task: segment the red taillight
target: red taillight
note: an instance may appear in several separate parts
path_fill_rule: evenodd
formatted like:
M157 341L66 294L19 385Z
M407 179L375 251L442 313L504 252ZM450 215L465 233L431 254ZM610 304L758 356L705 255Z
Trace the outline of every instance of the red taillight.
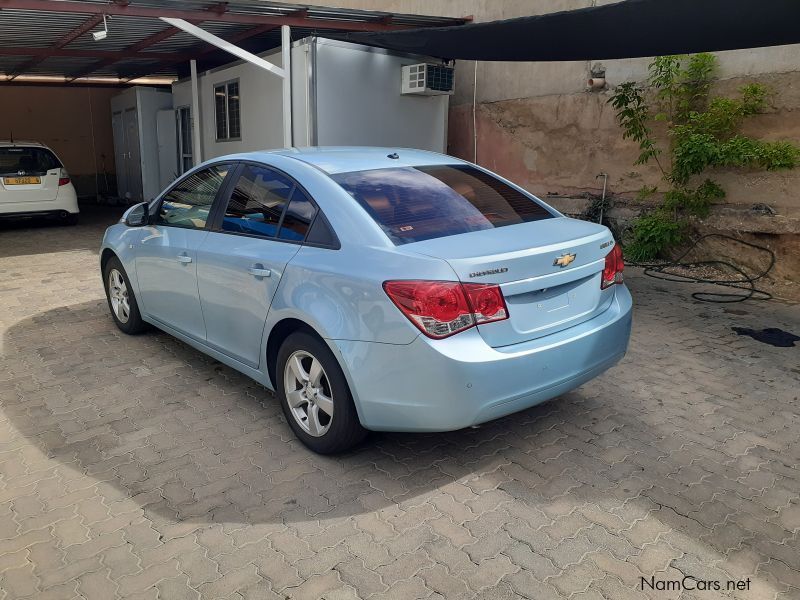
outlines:
M58 183L59 186L63 186L69 184L70 182L70 178L68 177L60 177Z
M476 325L509 318L507 308L499 286L487 284L462 284L458 282L410 280L385 281L383 287L388 296L404 315L428 337L439 339L447 337Z
M491 284L462 284L473 312L477 324L485 323L502 320L508 318L508 313L505 301L501 290L499 286Z
M623 283L623 279L624 261L621 246L616 243L611 252L606 256L604 269L602 274L601 289L605 289L615 284L619 284Z

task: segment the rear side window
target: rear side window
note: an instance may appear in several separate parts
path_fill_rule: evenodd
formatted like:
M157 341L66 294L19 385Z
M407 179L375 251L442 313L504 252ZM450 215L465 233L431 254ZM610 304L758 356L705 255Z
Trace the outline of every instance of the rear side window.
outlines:
M234 188L224 215L221 230L226 231L271 238L276 236L282 214L294 187L293 182L285 176L266 168L247 164L244 168Z
M35 147L2 147L0 151L0 176L19 175L44 175L50 170L63 167L61 163L51 151L45 148Z
M358 201L391 239L397 245L545 219L554 217L549 211L533 199L483 171L467 165L435 165L431 166L383 169L336 174L331 177Z
M279 237L281 239L297 241L303 241L305 238L315 214L316 210L314 205L302 190L295 188L290 202L283 219L280 230Z

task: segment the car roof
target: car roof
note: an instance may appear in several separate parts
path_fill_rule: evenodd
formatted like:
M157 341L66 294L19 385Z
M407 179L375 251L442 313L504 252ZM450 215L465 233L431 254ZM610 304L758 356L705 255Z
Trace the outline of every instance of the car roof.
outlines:
M299 160L314 166L328 174L387 168L409 167L429 165L465 163L461 160L447 155L429 151L406 148L390 147L339 147L317 147L295 148L271 151L263 154L277 154Z

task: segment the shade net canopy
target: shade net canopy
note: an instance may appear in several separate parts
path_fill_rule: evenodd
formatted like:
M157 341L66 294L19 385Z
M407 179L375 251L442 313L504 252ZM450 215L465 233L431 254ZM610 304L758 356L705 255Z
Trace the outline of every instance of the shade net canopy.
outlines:
M380 32L359 32L334 36L340 39L405 52L446 59L494 61L568 61L630 58L740 49L800 43L800 0L626 0L618 3L563 12L467 25Z

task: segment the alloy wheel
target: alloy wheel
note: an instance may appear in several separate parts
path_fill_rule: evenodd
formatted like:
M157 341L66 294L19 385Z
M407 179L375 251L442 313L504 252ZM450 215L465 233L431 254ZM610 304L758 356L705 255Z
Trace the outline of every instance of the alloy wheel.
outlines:
M290 412L295 420L305 432L314 437L322 437L330 428L334 413L334 403L330 383L320 361L307 351L299 350L293 353L286 362L284 376L284 388Z
M108 278L108 293L112 309L117 319L122 323L126 323L130 317L130 306L127 286L121 273L116 269L111 269Z

